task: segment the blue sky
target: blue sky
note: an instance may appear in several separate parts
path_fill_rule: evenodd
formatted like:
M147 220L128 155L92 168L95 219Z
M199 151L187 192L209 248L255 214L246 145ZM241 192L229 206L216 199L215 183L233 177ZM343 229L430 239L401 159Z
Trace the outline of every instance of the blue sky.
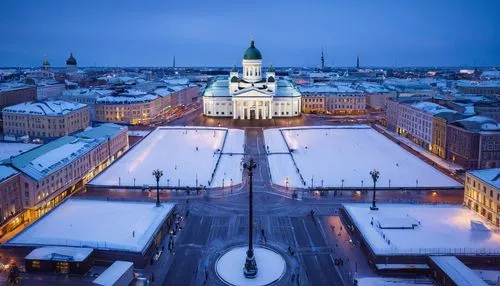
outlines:
M174 54L178 66L224 66L241 65L241 58L252 34L263 55L265 66L271 63L277 66L319 66L320 49L324 50L327 66L353 66L359 53L362 66L500 66L500 0L427 0L411 1L407 0L301 1L270 0L236 1L196 1L192 0L134 1L125 0L115 1L94 0L78 1L1 0L0 5L0 66L39 66L46 55L53 66L63 66L70 52L74 53L80 66L171 66Z

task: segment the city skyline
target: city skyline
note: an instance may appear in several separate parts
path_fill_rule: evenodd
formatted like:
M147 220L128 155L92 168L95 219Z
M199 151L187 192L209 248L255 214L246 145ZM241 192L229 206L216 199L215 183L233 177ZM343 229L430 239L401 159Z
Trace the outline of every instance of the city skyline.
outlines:
M52 66L62 67L72 51L80 66L171 66L175 55L177 66L240 66L242 55L253 35L257 47L262 51L264 65L318 67L322 49L325 56L325 65L336 67L355 66L358 54L362 66L402 67L407 66L499 66L500 62L499 20L494 16L500 5L494 1L469 2L465 1L442 1L435 3L431 1L405 2L384 1L380 2L362 1L347 4L336 1L323 1L312 4L302 3L268 2L257 0L246 6L225 1L168 3L153 1L137 5L131 1L121 1L120 5L90 1L82 3L67 3L59 1L47 1L42 5L34 1L2 2L0 12L0 34L5 41L0 42L0 67L38 67L46 56Z

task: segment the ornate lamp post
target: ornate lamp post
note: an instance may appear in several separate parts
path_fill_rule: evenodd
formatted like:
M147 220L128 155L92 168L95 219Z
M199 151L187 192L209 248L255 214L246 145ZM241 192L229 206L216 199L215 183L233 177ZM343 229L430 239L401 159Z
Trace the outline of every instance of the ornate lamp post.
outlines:
M373 182L373 195L372 206L369 208L372 210L378 210L378 208L376 206L376 182L378 181L380 174L381 173L377 170L375 169L371 171L370 170L370 174L372 178Z
M160 206L159 189L159 181L162 176L163 176L163 172L161 170L157 169L152 172L152 175L155 177L157 185L157 196L156 205L157 207Z
M248 170L249 178L249 242L248 249L246 253L246 260L244 269L244 273L245 277L251 279L256 277L258 271L254 255L253 246L253 170L258 166L251 157L248 163L244 163L243 167Z

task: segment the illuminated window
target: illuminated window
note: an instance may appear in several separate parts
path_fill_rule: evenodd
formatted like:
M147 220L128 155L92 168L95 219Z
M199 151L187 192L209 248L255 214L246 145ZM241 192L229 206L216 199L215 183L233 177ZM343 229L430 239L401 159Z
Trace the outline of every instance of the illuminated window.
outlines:
M39 261L36 260L32 261L32 268L39 269L40 267L40 261Z

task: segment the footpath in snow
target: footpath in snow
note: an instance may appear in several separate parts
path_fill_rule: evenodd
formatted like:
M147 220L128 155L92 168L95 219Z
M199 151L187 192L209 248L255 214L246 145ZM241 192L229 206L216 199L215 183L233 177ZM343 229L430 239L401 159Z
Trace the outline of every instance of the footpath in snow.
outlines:
M236 129L200 127L159 127L148 135L88 184L93 185L111 187L131 187L156 186L156 181L152 174L153 170L158 169L162 170L164 175L160 180L160 187L205 187L209 188L235 185L242 182L242 171L241 162L243 158L244 131Z
M370 127L365 125L347 126L298 127L292 128L268 129L264 131L264 136L273 183L284 186L288 180L288 187L303 188L315 187L352 188L372 188L372 181L370 170L377 169L381 174L376 186L386 188L461 188L460 183L445 175L418 158Z

